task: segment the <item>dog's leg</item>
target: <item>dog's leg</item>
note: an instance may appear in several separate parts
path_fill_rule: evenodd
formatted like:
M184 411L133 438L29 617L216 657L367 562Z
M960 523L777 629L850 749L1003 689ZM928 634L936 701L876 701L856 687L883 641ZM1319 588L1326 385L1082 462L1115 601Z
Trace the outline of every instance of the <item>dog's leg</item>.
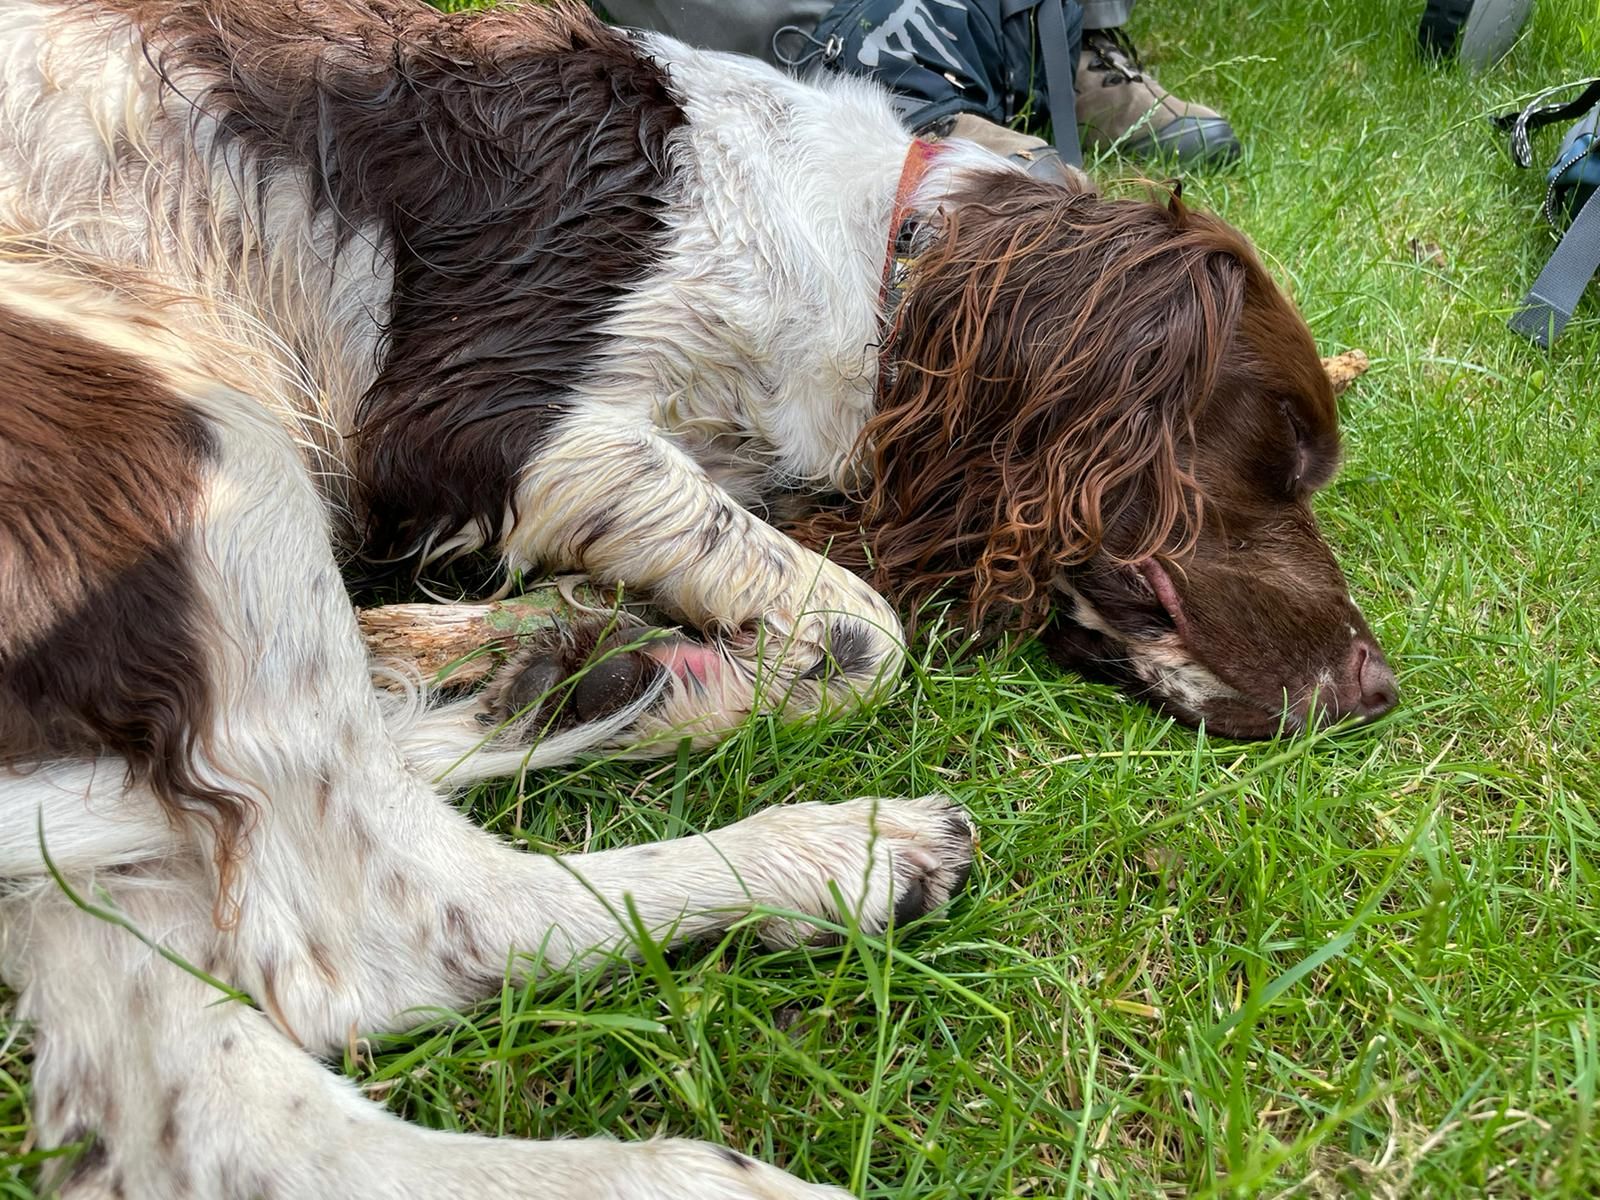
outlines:
M69 873L88 870L100 865L145 860L187 850L189 843L181 828L163 814L157 801L147 788L129 786L125 762L109 758L45 763L22 770L0 770L0 812L11 815L0 823L0 880L44 875L46 852L58 870Z
M79 911L47 882L0 899L0 971L19 988L18 1017L33 1024L33 1116L41 1147L88 1143L79 1154L47 1163L43 1193L69 1200L234 1200L376 1196L426 1200L593 1200L823 1200L846 1193L805 1183L723 1147L681 1139L626 1144L603 1139L534 1142L423 1130L395 1118L296 1046L258 1010L231 1000L135 940L126 930ZM100 898L195 966L218 965L209 958L219 939L204 894L207 870L192 856L133 871L101 872Z
M312 1048L337 1046L352 1025L364 1029L405 1027L412 1008L461 1008L495 991L508 970L514 978L581 965L633 950L639 936L672 945L757 916L761 937L776 947L829 937L804 917L858 921L871 932L941 906L963 884L970 861L973 831L964 813L939 797L776 807L709 834L561 859L517 852L493 840L437 801L393 795L383 800L338 779L324 821L302 828L285 820L263 839L243 886L269 893L299 878L319 879L319 893L285 909L256 909L247 894L238 929L223 946L231 977L248 986L283 1027Z
M57 642L41 607L39 646L58 645L68 666L91 658L100 693L58 690L55 702L88 720L107 749L148 765L125 802L164 802L184 847L73 844L69 885L120 910L149 937L257 999L265 1014L227 1003L174 964L156 958L126 930L77 911L41 876L12 881L0 908L0 972L23 993L24 1012L38 1021L42 1144L98 1132L105 1139L69 1170L68 1196L211 1196L384 1194L501 1197L780 1197L819 1194L779 1174L698 1145L537 1144L449 1138L382 1120L293 1049L339 1047L353 1028L397 1028L419 1007L461 1008L495 991L504 977L591 960L596 952L626 951L639 932L675 941L760 915L768 939L784 945L814 933L803 916L856 919L870 929L936 906L959 884L971 855L971 825L945 801L864 801L773 809L708 836L563 860L517 852L474 827L408 764L370 679L368 657L336 566L320 501L288 437L252 400L181 369L94 350L88 332L78 341L54 338L159 398L150 418L171 420L193 452L193 496L172 496L161 548L138 570L97 580L96 620L65 612L76 640ZM0 845L20 845L50 803L42 775L27 775L0 815ZM165 749L158 758L134 742L145 726L102 719L104 699L127 695L160 717ZM146 639L127 660L125 632L158 617L155 597L186 614L181 647ZM45 816L45 840L67 828ZM771 918L763 906L802 914Z
M248 990L287 1032L313 1048L340 1045L350 1028L393 1027L413 1008L469 1005L497 987L514 952L540 954L547 970L628 945L625 893L650 936L679 939L726 927L763 906L843 919L828 886L836 884L851 915L872 928L943 903L963 875L971 853L971 826L946 801L870 801L782 807L702 838L563 860L517 852L468 823L407 760L370 676L367 652L338 573L320 502L287 437L244 398L231 393L203 398L215 448L191 541L195 564L226 564L226 571L197 569L198 607L210 629L207 668L221 715L203 745L203 763L225 789L255 799L231 894L211 897L224 914L236 898L235 924L218 948L219 973ZM796 941L804 931L776 922L766 932L777 942ZM193 837L208 837L205 823L190 822Z
M777 711L799 716L866 703L893 684L902 663L903 641L899 619L889 604L860 579L765 524L707 476L697 463L655 428L598 414L572 417L525 469L513 506L516 519L502 547L513 561L581 567L603 583L616 583L703 632L706 642L676 638L638 652L653 668L627 677L650 681L663 671L671 684L662 701L627 731L635 748L652 737L694 735L709 742L754 711ZM530 668L549 671L549 663L539 658Z
M314 1049L338 1045L350 1028L403 1028L414 1008L460 1008L493 993L503 977L553 971L633 949L639 935L674 944L755 917L767 942L786 946L819 936L806 914L833 921L856 920L872 931L943 905L963 881L971 857L972 827L963 812L940 798L800 804L773 808L707 835L562 859L515 851L472 825L413 776L387 741L362 735L329 744L323 770L279 779L250 836L251 852L237 870L240 906L236 928L218 945L224 975L253 992L281 1027Z

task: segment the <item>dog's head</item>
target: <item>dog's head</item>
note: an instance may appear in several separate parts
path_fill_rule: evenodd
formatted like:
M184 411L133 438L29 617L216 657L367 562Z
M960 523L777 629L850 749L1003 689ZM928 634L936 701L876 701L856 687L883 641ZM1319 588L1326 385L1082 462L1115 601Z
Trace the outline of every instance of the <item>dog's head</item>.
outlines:
M1006 179L971 186L946 208L930 247L916 260L896 323L892 374L861 443L869 481L846 513L812 522L807 533L870 565L878 583L909 607L940 588L966 594L971 624L1042 630L1055 656L1092 675L1111 679L1180 718L1229 736L1258 737L1342 716L1378 716L1396 703L1395 680L1311 514L1310 498L1333 474L1340 454L1335 399L1307 326L1236 230L1177 201L1108 200L1032 180Z

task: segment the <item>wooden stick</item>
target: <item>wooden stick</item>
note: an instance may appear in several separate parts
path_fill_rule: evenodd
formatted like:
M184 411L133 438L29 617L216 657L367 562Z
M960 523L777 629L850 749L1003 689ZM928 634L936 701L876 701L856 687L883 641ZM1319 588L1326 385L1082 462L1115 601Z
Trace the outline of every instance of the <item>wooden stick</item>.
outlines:
M481 682L520 642L583 616L618 613L616 595L606 595L587 582L568 577L545 582L516 597L483 603L447 603L393 604L357 610L359 628L375 660L420 672L425 681L462 686ZM629 616L641 615L633 610L626 610Z

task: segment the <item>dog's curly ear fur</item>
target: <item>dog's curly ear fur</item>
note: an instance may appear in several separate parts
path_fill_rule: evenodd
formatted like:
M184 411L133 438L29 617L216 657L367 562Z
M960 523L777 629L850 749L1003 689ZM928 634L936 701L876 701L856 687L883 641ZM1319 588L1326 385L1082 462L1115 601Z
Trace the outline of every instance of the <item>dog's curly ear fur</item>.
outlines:
M870 575L907 610L943 585L967 600L973 629L1005 609L1012 626L1029 629L1048 612L1052 577L1099 554L1130 562L1159 550L1179 554L1195 536L1202 502L1187 461L1196 415L1216 386L1222 360L1238 324L1254 259L1244 238L1218 219L1189 212L1181 201L1107 200L1007 176L971 185L941 213L935 243L915 262L890 349L889 381L858 446L865 484L844 510L820 514L795 529L799 537Z

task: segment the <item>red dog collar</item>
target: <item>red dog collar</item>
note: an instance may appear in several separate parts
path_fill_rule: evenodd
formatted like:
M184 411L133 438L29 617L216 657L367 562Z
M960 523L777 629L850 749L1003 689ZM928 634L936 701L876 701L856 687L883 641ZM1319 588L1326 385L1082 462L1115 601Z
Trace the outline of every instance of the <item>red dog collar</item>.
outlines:
M890 215L885 256L880 288L879 307L884 316L885 327L882 348L886 350L893 337L893 323L887 310L889 295L898 257L897 249L912 197L933 161L943 149L941 145L920 139L913 139L905 156Z

